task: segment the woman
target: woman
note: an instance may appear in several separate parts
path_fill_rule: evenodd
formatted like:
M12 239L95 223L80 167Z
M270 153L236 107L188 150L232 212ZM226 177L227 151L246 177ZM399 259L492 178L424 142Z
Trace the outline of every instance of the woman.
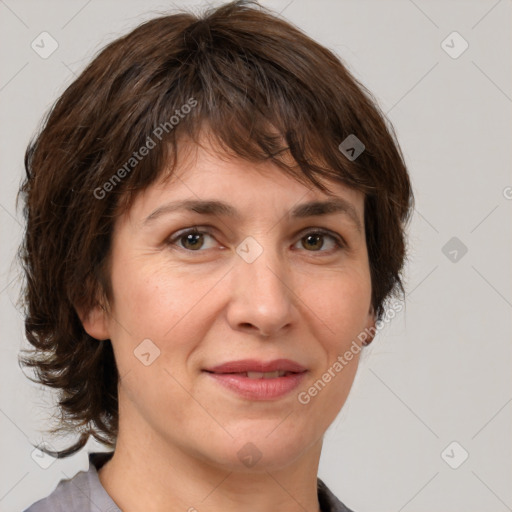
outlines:
M60 97L25 157L27 176L21 188L28 228L20 252L26 275L26 334L35 351L24 356L23 363L36 369L38 381L59 390L63 431L81 432L77 444L52 455L63 457L76 453L92 435L114 451L90 454L90 469L60 483L54 493L29 507L28 512L67 510L138 511L211 510L350 511L317 476L323 436L347 399L364 345L370 343L386 311L387 300L403 291L401 275L406 253L404 231L414 199L399 146L371 97L332 53L271 12L248 2L233 2L208 11L201 18L185 12L152 19L106 47Z

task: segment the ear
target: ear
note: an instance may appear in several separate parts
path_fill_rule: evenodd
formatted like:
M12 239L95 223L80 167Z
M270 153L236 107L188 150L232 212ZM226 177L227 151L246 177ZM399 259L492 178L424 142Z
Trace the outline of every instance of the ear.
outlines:
M369 345L373 340L377 331L376 326L376 318L375 311L373 305L371 305L368 313L367 322L365 327L365 331L367 336L363 342L363 346Z
M77 310L78 315L86 332L92 337L99 340L104 340L110 338L107 319L107 313L102 304L98 304L91 309L86 313Z

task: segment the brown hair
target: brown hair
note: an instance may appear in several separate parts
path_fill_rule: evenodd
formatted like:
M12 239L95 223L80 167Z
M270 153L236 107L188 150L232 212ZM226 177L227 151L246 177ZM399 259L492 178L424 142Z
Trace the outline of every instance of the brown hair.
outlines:
M117 388L118 376L110 340L95 340L85 332L76 310L88 311L96 304L107 304L113 295L107 270L112 229L116 218L130 207L135 196L161 176L168 161L171 175L176 162L178 140L185 135L197 141L205 126L224 150L252 161L270 160L300 182L330 193L316 178L321 177L339 182L365 193L365 228L372 283L372 303L378 320L385 313L385 300L404 291L400 274L406 257L405 228L414 202L410 181L393 128L386 122L369 91L352 76L334 54L285 21L255 3L242 1L227 3L200 16L185 12L153 18L105 47L53 105L38 136L28 145L25 157L26 177L20 188L27 228L19 253L26 280L23 295L26 335L34 349L19 359L22 365L35 368L38 382L59 390L60 425L51 432L80 430L80 438L72 447L52 454L65 458L84 446L90 435L108 446L115 446L118 428ZM341 142L354 135L364 144L364 151L356 159L338 149ZM289 165L282 156L290 154L296 164Z

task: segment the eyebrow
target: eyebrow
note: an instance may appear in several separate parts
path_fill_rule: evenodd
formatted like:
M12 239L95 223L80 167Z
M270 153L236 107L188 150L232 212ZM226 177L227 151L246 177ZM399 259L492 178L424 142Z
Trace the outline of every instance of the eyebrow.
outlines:
M228 217L238 221L242 218L239 212L231 204L216 200L181 200L167 203L157 208L148 216L143 220L143 226L147 225L162 215L171 213L180 210L189 211L204 215L221 216ZM362 232L362 224L354 206L348 201L342 198L336 198L324 201L313 201L300 204L292 208L288 215L289 218L304 218L320 216L338 213L347 215L355 225L359 232Z

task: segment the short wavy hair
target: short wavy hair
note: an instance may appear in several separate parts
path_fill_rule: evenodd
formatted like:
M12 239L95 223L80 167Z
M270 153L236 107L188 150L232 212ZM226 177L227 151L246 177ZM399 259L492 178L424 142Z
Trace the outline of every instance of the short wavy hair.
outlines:
M23 199L26 228L18 254L25 278L21 296L27 340L33 347L20 356L20 365L35 369L35 382L59 390L59 420L53 431L80 434L77 442L62 451L49 452L63 458L81 449L91 436L109 447L115 447L118 430L118 374L110 340L97 340L86 334L77 311L88 311L113 299L108 270L112 231L117 217L129 209L135 196L176 166L178 140L187 135L195 142L206 127L223 150L253 162L270 161L303 184L330 192L317 178L332 180L364 193L365 230L372 284L372 304L378 320L384 313L387 298L404 294L402 271L407 256L405 230L413 205L412 187L395 132L369 91L351 75L338 57L279 16L251 1L230 2L197 15L186 11L153 18L106 46L55 102L25 152L25 175L16 200ZM355 137L365 146L360 156L342 143Z

